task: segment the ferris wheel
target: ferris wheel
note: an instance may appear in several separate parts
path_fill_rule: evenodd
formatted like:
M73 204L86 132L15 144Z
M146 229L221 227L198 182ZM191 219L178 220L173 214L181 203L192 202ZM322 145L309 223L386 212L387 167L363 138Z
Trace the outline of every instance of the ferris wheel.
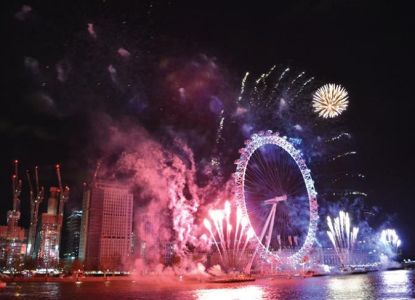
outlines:
M318 217L316 193L310 171L307 167L301 152L285 137L269 131L254 134L245 143L245 147L240 150L240 158L234 162L237 166L235 175L237 204L241 209L243 214L249 221L251 227L254 231L256 237L254 241L256 248L252 261L257 252L264 258L288 264L299 264L311 249L314 242Z

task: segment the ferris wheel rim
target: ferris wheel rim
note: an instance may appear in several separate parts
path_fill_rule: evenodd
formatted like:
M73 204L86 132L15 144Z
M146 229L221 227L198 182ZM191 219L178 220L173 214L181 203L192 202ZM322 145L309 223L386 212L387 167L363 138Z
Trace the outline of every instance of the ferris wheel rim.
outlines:
M301 247L293 254L285 257L281 256L276 253L271 253L259 238L257 234L255 234L256 243L261 250L276 260L294 264L300 262L311 249L314 243L317 227L318 216L317 193L314 186L314 182L311 177L311 173L307 166L300 150L296 149L292 143L288 141L286 137L281 137L278 132L274 133L270 130L253 134L249 140L245 141L245 147L240 149L240 158L235 161L236 167L235 177L237 206L241 209L242 213L247 219L252 229L251 219L247 209L245 195L245 177L247 168L251 157L257 149L265 145L276 145L289 154L299 169L301 173L305 188L307 192L309 207L309 223L306 237Z

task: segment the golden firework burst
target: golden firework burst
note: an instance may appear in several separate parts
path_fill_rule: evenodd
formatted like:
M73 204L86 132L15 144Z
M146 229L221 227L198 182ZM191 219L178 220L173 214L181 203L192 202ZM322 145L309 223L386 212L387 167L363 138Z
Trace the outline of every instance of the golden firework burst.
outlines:
M345 88L340 85L332 84L325 84L316 91L313 95L313 100L312 105L315 113L324 118L332 118L336 117L346 110L348 106L348 93Z

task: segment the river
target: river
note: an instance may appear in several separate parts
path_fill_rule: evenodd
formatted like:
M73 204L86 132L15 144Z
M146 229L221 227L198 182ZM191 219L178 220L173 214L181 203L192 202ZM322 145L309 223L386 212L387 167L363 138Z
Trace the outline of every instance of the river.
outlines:
M318 277L302 279L261 279L254 282L239 284L208 284L179 282L172 284L145 284L134 281L92 282L85 282L81 284L71 283L12 283L0 291L0 299L70 299L91 300L95 299L104 300L110 299L123 300L153 299L170 300L183 300L192 299L207 300L240 299L252 300L261 299L375 299L415 299L415 270L396 270L394 271L385 271L366 274Z

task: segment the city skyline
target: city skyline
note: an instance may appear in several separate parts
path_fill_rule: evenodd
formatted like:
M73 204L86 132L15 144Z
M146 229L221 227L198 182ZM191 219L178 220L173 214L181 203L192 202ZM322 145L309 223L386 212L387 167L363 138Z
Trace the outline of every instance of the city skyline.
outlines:
M0 298L10 299L161 299L170 300L265 299L412 299L415 295L414 185L410 182L415 164L412 143L413 16L411 6L404 1L311 0L252 2L170 0L26 1L2 1L0 12L3 29L0 135Z

